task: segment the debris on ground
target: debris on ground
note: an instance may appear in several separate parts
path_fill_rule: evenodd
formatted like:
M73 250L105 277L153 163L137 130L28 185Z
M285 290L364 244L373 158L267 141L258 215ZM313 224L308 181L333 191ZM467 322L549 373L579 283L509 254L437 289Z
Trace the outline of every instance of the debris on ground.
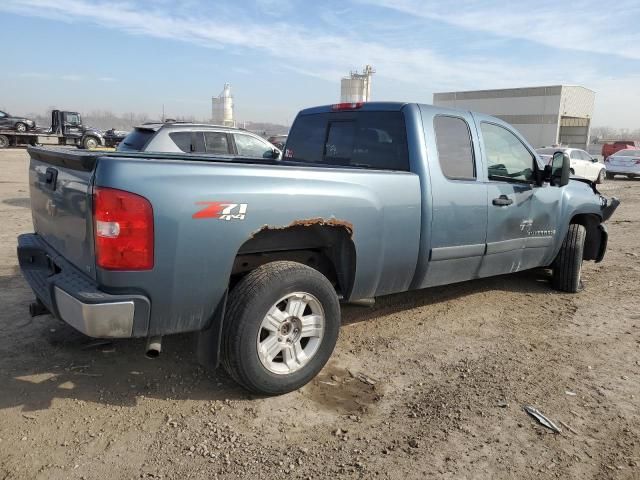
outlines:
M533 417L542 425L556 433L560 434L562 432L558 426L552 421L542 414L539 410L534 407L530 406L524 406L524 409L529 415Z

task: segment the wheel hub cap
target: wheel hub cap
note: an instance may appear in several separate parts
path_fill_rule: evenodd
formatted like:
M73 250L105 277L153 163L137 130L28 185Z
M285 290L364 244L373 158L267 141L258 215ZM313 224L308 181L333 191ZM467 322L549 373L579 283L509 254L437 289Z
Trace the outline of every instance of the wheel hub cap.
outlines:
M258 331L257 346L258 356L262 364L268 371L278 374L290 374L304 367L317 352L323 336L325 320L323 308L317 298L309 293L295 292L282 298L271 307L265 316Z

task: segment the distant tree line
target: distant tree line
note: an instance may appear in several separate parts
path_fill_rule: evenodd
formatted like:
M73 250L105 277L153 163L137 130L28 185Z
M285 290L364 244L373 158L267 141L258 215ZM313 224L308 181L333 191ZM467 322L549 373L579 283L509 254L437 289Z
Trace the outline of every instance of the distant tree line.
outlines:
M633 140L640 141L640 128L636 129L625 129L609 127L591 127L591 143L601 143L605 141L616 140Z

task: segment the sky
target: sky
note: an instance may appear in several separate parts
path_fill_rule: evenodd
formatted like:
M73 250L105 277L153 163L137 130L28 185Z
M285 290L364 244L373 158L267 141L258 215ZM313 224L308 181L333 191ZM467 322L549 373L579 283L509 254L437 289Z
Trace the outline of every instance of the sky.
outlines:
M392 100L431 103L433 92L564 84L578 84L597 91L593 125L635 129L640 127L640 0L620 0L607 6L598 0L564 1L388 0L120 0L0 0L0 42L1 48L0 107L16 115L44 111L50 106L83 112L106 109L118 114L137 112L160 118L163 106L167 116L194 116L202 119L210 117L210 97L219 95L225 82L232 84L237 119L290 124L299 108L339 102L341 77L370 63L377 69L372 82L372 100Z

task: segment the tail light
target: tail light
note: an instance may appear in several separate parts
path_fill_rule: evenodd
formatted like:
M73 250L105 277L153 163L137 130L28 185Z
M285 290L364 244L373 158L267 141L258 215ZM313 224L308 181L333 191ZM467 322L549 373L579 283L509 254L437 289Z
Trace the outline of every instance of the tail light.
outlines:
M640 165L640 158L636 158L638 159L635 159L635 164Z
M352 110L361 108L363 106L364 102L356 102L354 103L340 103L332 105L331 109L334 111Z
M605 157L604 162L607 163L610 161L610 157Z
M144 197L125 191L109 188L97 187L94 191L93 208L95 227L95 245L97 266L110 270L148 270L153 268L154 262L154 234L153 211L150 202Z

